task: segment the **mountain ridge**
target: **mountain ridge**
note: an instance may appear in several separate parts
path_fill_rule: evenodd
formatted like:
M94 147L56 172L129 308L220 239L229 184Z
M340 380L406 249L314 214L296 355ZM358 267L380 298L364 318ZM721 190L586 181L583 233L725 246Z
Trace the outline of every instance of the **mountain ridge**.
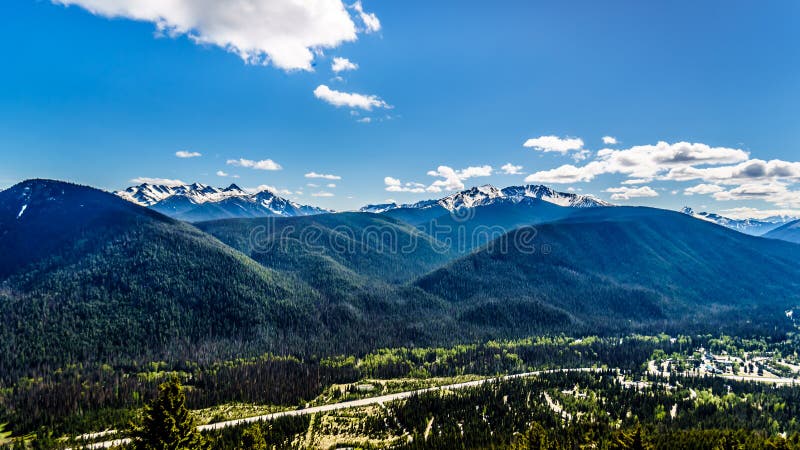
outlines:
M772 239L777 239L800 244L800 219L793 221L785 224L765 234L764 237Z
M752 218L738 219L729 218L715 213L705 212L696 212L688 206L681 209L681 212L695 218L713 223L747 234L757 236L761 236L783 225L787 221L780 217L769 218L761 220Z
M171 185L143 183L139 185L130 187L113 193L119 197L141 206L147 207L177 219L193 222L231 218L283 216L287 217L311 215L331 212L322 208L297 203L279 196L269 188L262 189L256 192L249 192L234 184L224 188L217 188L199 183L171 186Z
M516 204L527 198L537 199L565 207L585 208L590 207L610 207L615 205L590 195L559 192L549 187L542 185L509 186L501 189L489 184L466 189L438 199L425 200L409 204L388 203L363 206L359 211L364 212L382 213L397 209L426 209L438 207L451 212L463 208L471 208L501 203Z
M455 232L450 243L390 216L356 212L295 217L221 220L190 225L97 189L49 180L29 180L0 193L0 378L34 367L56 367L63 363L121 358L183 358L202 348L204 357L248 355L272 351L282 354L329 354L370 350L375 346L413 346L520 337L534 333L616 333L626 331L708 331L715 326L776 327L785 325L785 310L800 302L800 269L796 260L799 245L750 236L676 212L647 208L619 207L569 208L528 196L515 204L499 202L463 209L471 214L444 216L455 229L476 230L494 223L503 235L491 241L492 234L463 252L453 249L462 237ZM282 247L251 248L257 232ZM536 252L524 252L516 245L533 242ZM490 251L505 238L505 251Z
M543 311L560 311L590 329L641 326L665 329L702 329L711 326L746 326L751 323L767 329L776 324L791 325L783 322L783 311L799 301L800 269L795 256L800 246L743 234L715 224L694 220L683 214L651 208L620 207L585 209L558 220L515 230L418 279L415 285L446 300L464 303L479 316L482 309L500 312L495 305L509 304L534 306ZM499 321L514 321L512 317L497 316ZM533 248L519 248L519 242Z

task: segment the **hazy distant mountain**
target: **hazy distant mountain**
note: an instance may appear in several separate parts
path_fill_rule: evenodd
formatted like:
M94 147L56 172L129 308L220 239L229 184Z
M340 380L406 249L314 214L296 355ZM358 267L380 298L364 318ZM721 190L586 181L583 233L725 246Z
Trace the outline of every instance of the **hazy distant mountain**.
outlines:
M118 196L141 206L145 206L177 219L193 222L230 218L285 217L303 216L330 212L324 209L304 205L285 199L266 189L255 193L248 192L233 184L226 188L217 188L198 183L188 185L172 186L150 184L146 183L115 192Z
M779 224L753 219L732 219L714 213L704 212L695 212L692 208L684 207L681 212L692 217L714 223L746 234L755 235L761 235L776 227L780 226Z
M732 219L714 213L704 212L695 212L691 207L685 207L680 211L690 216L713 223L750 235L760 236L786 223L786 219L781 217L776 217L758 220L750 218L744 219Z
M765 234L764 237L774 239L778 239L796 243L800 243L800 220L795 220L779 227Z

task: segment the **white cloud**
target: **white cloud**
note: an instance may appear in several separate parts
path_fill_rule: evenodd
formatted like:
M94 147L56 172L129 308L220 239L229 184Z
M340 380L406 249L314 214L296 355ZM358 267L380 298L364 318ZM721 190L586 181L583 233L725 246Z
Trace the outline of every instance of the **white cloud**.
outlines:
M750 156L744 150L721 147L713 147L700 143L681 142L670 144L662 141L654 145L635 146L624 150L603 149L597 152L597 160L603 162L603 173L620 173L639 178L654 178L672 169L689 167L697 165L712 165L731 164L746 160Z
M626 187L622 187L605 189L607 193L612 193L611 199L616 200L628 200L634 198L650 198L660 196L657 192L648 186L644 186L635 188Z
M328 103L337 107L344 107L357 108L370 111L374 108L391 108L391 106L377 96L343 92L331 89L325 85L319 85L314 91L314 95L318 98Z
M344 71L350 71L358 69L358 64L353 63L349 59L340 57L334 57L331 68L333 72L338 73Z
M773 160L750 159L749 153L740 149L710 146L702 143L679 142L675 143L658 142L654 145L644 145L618 150L606 148L598 151L594 159L582 166L569 164L548 170L536 172L526 177L525 182L564 183L588 182L603 174L619 174L627 177L621 185L637 185L656 180L677 182L696 181L701 183L683 190L686 195L712 195L717 201L761 200L785 209L800 208L800 191L793 190L793 186L800 182L800 162ZM628 191L613 192L619 199L633 196Z
M519 165L513 165L512 163L508 163L502 166L501 167L501 171L502 170L504 174L511 175L518 175L522 174L521 170L523 169L523 166Z
M554 169L536 172L524 178L526 182L555 183L570 183L591 181L594 177L603 172L602 164L593 161L582 167L577 167L573 165L564 165Z
M372 118L370 117L365 117L355 120L359 123L370 123L372 122Z
M177 151L175 154L176 157L181 158L193 158L202 156L202 154L198 152L186 151Z
M365 27L365 32L370 33L376 32L381 29L381 25L380 21L376 15L372 13L366 13L363 9L362 2L358 0L351 7L358 13L361 20Z
M130 180L130 181L137 184L149 184L171 186L178 186L188 184L178 179L154 178L146 177L138 177Z
M783 208L800 208L800 191L792 191L786 184L775 182L767 183L746 183L729 190L715 193L713 196L716 200L722 201L743 200L760 200L774 204Z
M325 186L328 188L335 188L338 186L334 183L330 183Z
M220 170L216 172L216 175L220 177L228 177L229 175L229 174L221 170Z
M651 179L643 178L644 179L632 178L634 179L630 179L622 181L621 184L626 185L633 185L644 184L648 183L652 181Z
M712 194L720 192L725 190L721 186L710 184L699 184L689 188L684 189L684 195L690 196L696 194L701 195L705 195Z
M402 183L401 180L391 177L385 177L384 180L385 186L385 190L391 192L400 192L421 193L425 192L425 185L420 183L416 183L412 182Z
M581 150L584 144L583 140L579 138L561 138L557 136L551 135L528 139L523 145L525 147L544 152L555 152L565 154L571 151Z
M490 176L493 170L488 164L483 166L473 166L459 170L455 170L447 166L440 166L435 170L430 171L426 174L430 176L443 178L434 182L425 189L429 192L440 192L443 190L463 190L465 187L464 182L470 178Z
M488 165L482 166L472 166L455 172L461 179L465 180L469 178L478 177L482 177L491 176L493 171L492 167ZM440 168L444 166L440 166Z
M404 182L398 178L390 177L384 177L385 190L390 192L429 193L438 193L444 191L452 191L465 189L464 182L472 178L492 176L494 170L491 165L473 166L458 170L443 165L434 170L428 171L427 175L434 177L440 178L428 185L417 182ZM510 165L512 168L521 169L521 167Z
M343 43L357 40L357 27L342 0L238 0L232 1L210 0L51 0L58 4L79 6L94 14L109 18L123 18L154 23L159 35L175 37L184 35L196 43L215 45L236 54L249 64L271 64L286 70L313 70L312 64L315 54L326 48L334 48ZM380 30L380 21L374 14L365 12L360 2L352 6L368 33Z
M724 184L737 184L758 181L776 181L781 180L800 181L800 162L790 162L779 160L766 161L758 159L752 159L731 166L697 168L692 166L675 168L667 174L666 178L678 181L687 181L700 179L705 181L716 182Z
M334 197L334 194L329 192L323 191L319 191L321 192L312 193L311 195L314 197Z
M602 142L606 145L614 145L618 144L618 142L616 138L611 136L605 136L603 137L602 138Z
M318 173L312 171L312 172L307 173L303 176L306 178L315 179L340 180L343 178L341 176L330 174L322 174Z
M579 162L588 159L592 154L592 152L588 150L583 149L578 151L577 151L571 155L571 157L575 162Z
M603 174L623 174L636 179L658 179L678 180L674 173L682 173L688 169L701 170L692 166L733 164L748 160L749 154L743 150L720 147L711 147L705 144L681 142L670 144L663 141L653 145L635 146L625 150L603 149L598 151L594 160L583 166L565 165L558 168L531 174L526 181L537 181L563 183L592 181L596 176Z
M270 159L263 160L257 161L240 158L241 159L231 159L227 160L226 164L235 166L255 169L260 170L276 171L283 169L280 165L274 161Z
M319 186L318 184L312 183L307 183L307 185L305 186L312 188L318 188Z

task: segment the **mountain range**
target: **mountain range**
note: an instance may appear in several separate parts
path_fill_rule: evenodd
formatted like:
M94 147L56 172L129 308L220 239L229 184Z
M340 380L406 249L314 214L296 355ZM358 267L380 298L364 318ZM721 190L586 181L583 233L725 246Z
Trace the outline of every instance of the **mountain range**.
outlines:
M761 220L749 218L743 219L732 219L714 213L702 212L695 212L691 207L685 207L680 211L690 216L717 224L749 235L760 236L765 234L795 219L789 217L779 216L771 217Z
M191 222L229 218L256 217L287 217L311 215L330 212L324 209L300 204L281 197L267 188L254 192L245 191L234 183L226 188L218 188L198 183L174 186L143 183L114 193L120 197L141 206L147 207L174 218Z
M751 236L685 214L651 208L617 207L533 186L500 190L489 187L474 188L426 205L393 208L380 212L321 213L310 215L222 219L191 224L164 215L152 207L172 198L204 195L208 200L193 199L195 206L221 202L241 195L200 186L178 194L146 188L129 193L137 202L91 188L52 180L29 180L0 192L0 375L11 377L75 362L236 357L270 352L301 355L356 353L387 346L441 345L478 339L513 338L537 333L712 332L721 330L778 333L791 327L784 313L800 303L799 244Z
M426 209L439 207L449 211L454 211L459 209L496 204L516 204L526 199L537 199L561 206L568 207L597 207L614 205L589 195L584 195L558 192L548 187L540 185L514 186L499 189L491 185L485 185L464 190L437 200L428 200L410 204L399 205L395 203L368 205L359 210L363 212L382 213L397 209Z
M231 218L295 217L329 213L333 211L312 206L300 204L282 197L268 188L257 190L245 190L234 184L224 188L219 188L197 183L182 185L168 185L144 183L114 193L119 197L177 219L190 222L198 222ZM439 199L425 200L409 204L386 203L363 206L359 211L386 215L416 226L430 227L431 222L435 220L447 222L446 214L456 216L480 206L503 205L519 205L524 206L543 202L566 208L610 207L615 205L590 195L560 192L543 185L512 186L501 189L488 184L464 190ZM777 217L762 219L732 219L710 212L697 212L686 206L682 212L698 219L708 221L747 234L761 236L797 218ZM516 226L531 222L526 216L520 223L511 224Z

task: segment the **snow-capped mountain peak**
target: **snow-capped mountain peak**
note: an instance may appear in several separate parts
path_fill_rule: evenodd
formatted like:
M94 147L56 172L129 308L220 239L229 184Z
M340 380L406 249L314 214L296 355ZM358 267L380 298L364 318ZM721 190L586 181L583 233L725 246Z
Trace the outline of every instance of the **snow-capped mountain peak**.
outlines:
M444 198L440 199L438 203L443 207L451 211L462 208L470 208L489 204L497 199L505 197L502 191L491 185L482 185L484 186L475 187L453 194Z
M551 188L543 185L527 185L525 186L514 186L508 187L502 190L503 194L508 198L516 202L522 201L525 198L532 198L541 200L561 206L566 207L586 208L587 207L607 207L615 205L590 195L558 192Z
M231 185L224 189L222 190L225 192L236 192L244 194L246 192L236 184L231 184Z
M396 209L400 207L397 203L393 202L392 203L376 204L367 205L359 209L360 212L364 212L378 214L391 210Z
M539 185L513 186L500 189L491 185L484 185L467 189L437 200L430 200L422 201L412 204L399 205L395 204L369 205L360 209L364 212L383 212L397 208L423 209L438 206L450 211L466 208L470 208L500 203L517 204L529 199L536 199L566 207L584 208L591 207L606 207L614 205L589 195L559 192L545 186Z
M122 191L114 192L120 197L142 206L151 206L162 201L175 196L185 197L193 203L198 204L202 204L208 202L217 202L229 197L246 195L248 194L235 185L225 189L221 189L199 183L194 183L186 185L179 185L171 186L145 183L137 186L132 186Z
M218 188L198 183L173 186L149 184L146 183L115 192L117 196L142 206L148 207L173 217L193 221L240 217L295 216L316 214L330 212L323 209L299 204L283 198L266 188L255 193L249 192L234 184L224 188Z

